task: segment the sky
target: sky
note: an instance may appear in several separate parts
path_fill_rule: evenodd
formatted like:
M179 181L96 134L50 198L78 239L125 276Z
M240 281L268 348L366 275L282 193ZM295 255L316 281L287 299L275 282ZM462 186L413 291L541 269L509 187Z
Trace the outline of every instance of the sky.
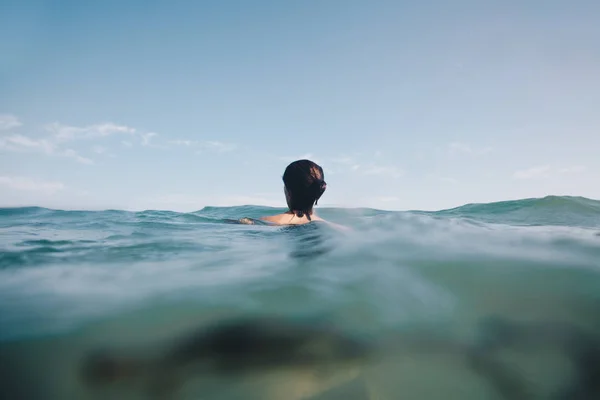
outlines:
M600 1L578 1L391 1L367 0L243 1L72 1L0 0L0 206L38 206L66 209L164 209L189 212L207 206L254 205L285 206L281 177L286 166L295 159L308 158L323 166L328 187L319 204L324 206L435 210L466 204L555 195L574 195L600 199Z

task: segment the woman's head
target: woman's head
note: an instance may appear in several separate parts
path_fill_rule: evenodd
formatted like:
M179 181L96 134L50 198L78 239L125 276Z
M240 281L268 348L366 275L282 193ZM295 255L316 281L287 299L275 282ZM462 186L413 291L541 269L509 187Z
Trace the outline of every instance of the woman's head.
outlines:
M320 166L313 162L308 160L299 160L289 164L283 175L283 179L288 207L294 214L301 218L306 215L309 220L314 206L325 191L326 187L323 170Z

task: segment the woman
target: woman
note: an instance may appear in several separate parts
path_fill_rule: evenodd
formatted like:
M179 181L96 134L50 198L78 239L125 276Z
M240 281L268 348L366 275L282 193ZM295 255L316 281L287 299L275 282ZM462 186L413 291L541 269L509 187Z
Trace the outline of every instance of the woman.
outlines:
M272 216L266 216L259 219L271 225L301 225L316 221L326 222L330 225L339 229L346 230L349 228L334 224L326 221L316 215L313 208L325 191L327 186L324 180L324 173L322 168L315 163L309 160L299 160L289 164L283 175L284 191L288 208L288 212ZM239 222L247 224L254 224L254 221L248 218L242 218Z
M309 160L299 160L289 164L283 175L284 189L287 205L289 210L285 213L273 216L262 217L261 220L278 225L300 225L315 221L324 221L314 213L313 207L318 201L326 189L323 170L320 166Z

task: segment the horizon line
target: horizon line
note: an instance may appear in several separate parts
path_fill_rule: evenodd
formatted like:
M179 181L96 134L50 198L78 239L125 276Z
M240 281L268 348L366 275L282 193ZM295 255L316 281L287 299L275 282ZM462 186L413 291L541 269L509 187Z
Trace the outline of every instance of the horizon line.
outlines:
M113 211L126 212L146 212L153 211L183 213L192 213L199 212L208 208L230 208L257 207L276 210L288 208L284 207L280 207L255 204L240 204L238 205L207 205L193 211L179 211L167 209L154 209L150 208L146 209L92 208L81 208L77 207L63 208L59 208L36 205L0 205L0 209L7 210L34 208L55 211L68 211L101 212ZM539 197L532 197L501 200L486 202L469 202L458 206L433 210L411 209L387 209L363 206L326 205L317 208L323 210L329 209L368 210L390 212L438 212L455 210L462 207L474 205L481 205L530 200L541 200L554 197L559 198L576 198L600 202L600 199L596 199L583 196L567 195L546 195Z

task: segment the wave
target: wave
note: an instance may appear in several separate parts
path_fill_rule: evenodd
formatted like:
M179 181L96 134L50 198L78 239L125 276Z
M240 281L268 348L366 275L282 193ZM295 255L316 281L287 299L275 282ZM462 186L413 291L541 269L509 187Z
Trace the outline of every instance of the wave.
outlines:
M520 225L538 226L543 225L590 227L600 227L600 201L582 197L566 196L547 196L543 198L534 198L479 204L469 204L451 209L434 212L433 214L440 216L462 217L480 220L486 222Z
M549 196L542 198L533 198L487 203L474 203L438 211L390 211L368 208L337 208L319 207L319 214L336 221L342 221L356 217L374 217L393 214L413 214L440 217L461 218L490 223L537 226L546 225L553 226L600 227L600 201L583 197L567 196ZM145 224L149 226L174 226L179 224L228 223L243 217L254 218L285 211L285 208L279 208L256 205L243 205L226 207L208 206L194 212L185 213L165 210L148 210L136 212L116 210L94 211L75 211L59 210L37 207L0 208L0 224L3 220L42 225L53 221L57 223L66 219L77 220L80 226L85 226L85 220L97 224L106 219L113 221L117 215L121 223L134 225Z

